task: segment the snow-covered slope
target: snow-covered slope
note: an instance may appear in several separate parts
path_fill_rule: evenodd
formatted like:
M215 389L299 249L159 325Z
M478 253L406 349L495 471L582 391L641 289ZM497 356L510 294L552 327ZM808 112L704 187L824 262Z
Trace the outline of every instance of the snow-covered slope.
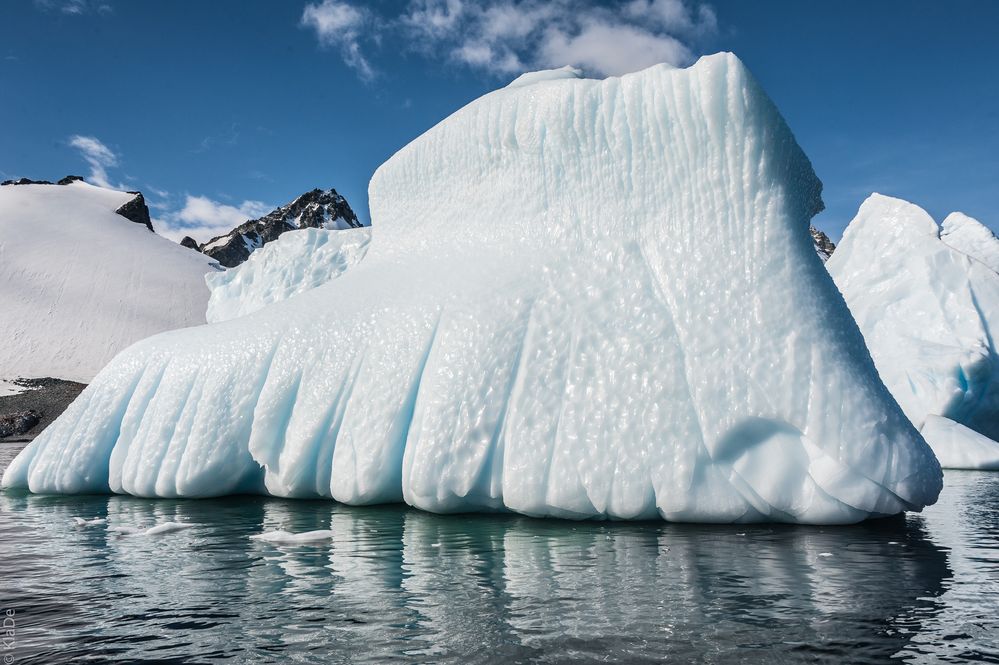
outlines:
M327 230L310 228L284 234L277 240L254 252L245 263L225 271L208 274L205 279L211 291L207 313L208 322L213 323L239 317L256 311L272 303L281 301L319 286L338 276L361 260L366 253L371 236L371 229Z
M0 187L0 307L3 342L0 346L0 377L54 377L87 383L116 354L136 341L165 330L204 323L208 294L203 275L213 269L214 261L151 232L144 226L114 212L135 198L133 194L100 188L79 181L64 185L10 185Z
M937 223L920 207L902 200L875 194L866 200L845 232L842 241L826 265L861 328L881 377L913 423L920 428L929 414L948 417L992 438L999 438L999 359L992 339L999 328L999 275L984 261L999 255L999 242L984 226L968 217L952 215L943 239Z
M19 455L6 472L4 485L48 492L116 491L145 496L203 496L248 491L303 497L322 496L353 504L399 501L432 511L505 510L540 516L839 523L920 508L936 499L942 480L937 460L880 382L860 333L813 248L807 221L821 206L819 182L780 115L736 57L720 53L683 70L661 66L603 81L537 76L534 82L493 92L463 108L411 143L378 169L369 188L374 233L366 257L335 280L240 318L149 338L116 358L57 422Z

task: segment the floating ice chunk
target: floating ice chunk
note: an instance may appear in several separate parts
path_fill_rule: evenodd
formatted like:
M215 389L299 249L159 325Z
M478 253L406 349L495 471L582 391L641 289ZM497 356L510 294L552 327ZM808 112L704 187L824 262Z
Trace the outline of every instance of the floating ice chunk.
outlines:
M189 529L198 525L194 523L181 522L167 521L169 522L162 523L145 530L143 534L147 536L164 534Z
M316 530L299 533L294 533L283 530L273 530L250 536L250 539L276 543L288 544L312 542L328 540L334 537L334 532L330 530Z
M88 520L84 518L74 517L73 519L76 526L81 527L85 527L96 526L104 524L108 521L104 518L93 518Z
M944 468L984 470L999 470L999 443L947 418L930 415L926 419L921 432Z
M993 341L999 329L999 275L986 263L999 255L999 242L987 229L964 215L951 215L944 234L924 209L902 200L875 194L866 200L844 233L842 241L826 265L860 327L882 379L914 424L921 428L930 413L953 419L993 438L999 437L999 358Z
M659 67L602 81L577 79L500 89L466 106L398 152L376 172L369 187L374 234L364 260L333 280L246 316L146 339L116 358L65 413L12 462L3 484L48 492L110 491L145 496L192 497L256 491L286 497L330 497L350 505L401 501L431 511L507 510L538 516L694 521L843 523L920 508L938 497L942 473L931 451L882 385L855 324L813 248L807 220L821 208L820 183L778 112L737 58L719 53L683 70Z
M120 535L141 535L148 536L159 535L188 529L199 525L193 523L168 521L149 527L141 527L125 525L119 525L109 526L107 530Z
M371 228L366 227L346 230L328 230L311 228L284 233L276 240L253 252L243 264L225 271L207 274L205 278L211 293L207 310L207 319L209 323L240 317L258 310L269 304L281 301L319 286L338 276L361 260L366 252L371 236Z

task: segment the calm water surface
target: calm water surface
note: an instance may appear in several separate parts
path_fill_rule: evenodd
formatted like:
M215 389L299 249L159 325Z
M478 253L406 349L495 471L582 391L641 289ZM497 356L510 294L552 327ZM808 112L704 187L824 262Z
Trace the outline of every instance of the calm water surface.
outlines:
M923 513L847 527L703 526L650 523L577 523L504 516L437 516L399 507L351 508L323 502L240 497L200 501L144 500L118 496L44 497L9 492L0 494L0 610L15 610L16 631L12 663L146 662L150 663L623 662L787 663L806 662L999 662L999 473L948 472L940 502ZM72 517L106 517L111 525L148 526L168 520L196 522L199 527L157 536L118 536L101 527L77 528ZM277 527L293 531L333 529L333 540L305 545L278 545L249 540L249 535ZM19 447L0 443L0 470Z

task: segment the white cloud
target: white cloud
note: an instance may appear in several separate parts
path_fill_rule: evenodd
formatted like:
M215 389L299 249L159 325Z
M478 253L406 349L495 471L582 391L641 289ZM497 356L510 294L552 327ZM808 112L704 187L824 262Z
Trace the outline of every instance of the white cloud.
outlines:
M97 138L91 136L75 135L69 138L69 145L77 149L90 166L89 182L98 186L116 189L126 189L123 185L114 186L108 181L107 169L118 165L118 156Z
M195 196L187 195L184 206L180 210L166 214L153 220L154 226L159 234L178 241L187 234L200 242L205 242L216 236L227 233L247 220L259 218L275 208L260 201L248 200L236 206L219 202L204 196Z
M369 81L375 77L375 71L363 54L360 47L361 29L370 21L367 9L336 0L324 0L320 3L306 5L300 20L300 25L315 30L318 40L323 47L334 47L338 48L345 63L356 71L362 80Z
M570 35L555 28L546 34L539 49L539 59L547 66L554 67L562 63L570 63L585 70L613 76L623 74L664 62L672 64L682 64L691 60L691 51L673 36L652 34L632 25L611 25L595 22L584 27L575 35Z
M400 15L381 17L349 0L325 0L320 4L306 4L301 23L314 28L322 46L338 46L345 61L369 81L375 73L361 46L381 43L386 36L397 40L400 50L416 51L426 57L445 60L495 75L510 75L529 69L577 66L595 75L619 75L661 62L682 66L693 61L697 43L717 32L717 18L712 7L697 0L623 0L610 4L585 0L411 0Z

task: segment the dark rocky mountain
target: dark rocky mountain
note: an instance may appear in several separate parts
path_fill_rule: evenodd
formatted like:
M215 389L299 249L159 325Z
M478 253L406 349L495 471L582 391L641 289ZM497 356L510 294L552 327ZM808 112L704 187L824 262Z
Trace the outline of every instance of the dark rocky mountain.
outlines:
M180 242L184 246L197 249L227 267L234 267L245 261L253 251L274 240L286 231L307 228L344 229L364 226L345 199L333 189L325 190L315 189L300 196L290 203L280 207L261 218L245 222L226 234L199 245L191 237L186 237Z
M836 247L836 245L830 240L828 236L814 227L810 226L810 231L816 252L824 263L831 257Z
M115 212L120 215L131 221L145 225L149 231L154 231L151 221L148 208L142 193L137 191L133 192L127 192L135 195L133 199L118 208Z
M137 191L128 191L135 197L114 211L118 214L131 221L142 224L147 227L150 232L154 231L148 209L143 194ZM82 176L74 175L68 175L54 183L44 180L33 180L26 178L3 181L0 186L34 185L54 185L65 186L77 181L86 182Z

